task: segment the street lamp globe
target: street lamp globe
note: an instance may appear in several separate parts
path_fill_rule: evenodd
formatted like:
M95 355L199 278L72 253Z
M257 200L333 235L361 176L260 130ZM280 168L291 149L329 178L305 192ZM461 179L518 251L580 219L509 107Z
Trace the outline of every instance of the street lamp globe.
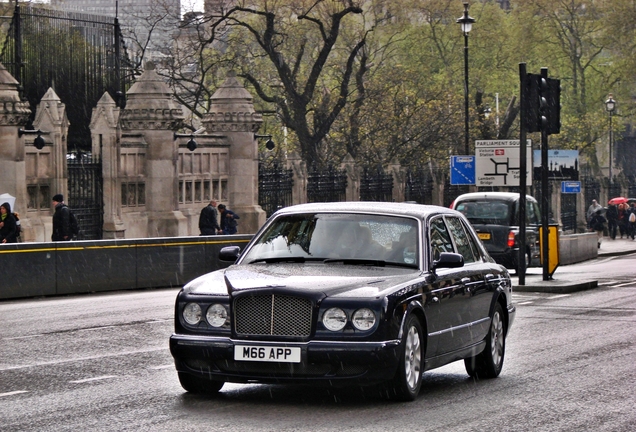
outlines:
M609 113L609 175L610 195L614 195L613 186L613 177L612 173L613 169L613 159L612 155L613 151L613 136L612 119L614 111L616 107L616 102L613 98L613 94L609 94L607 99L605 102L606 111Z
M609 113L613 113L616 107L616 102L613 98L613 94L609 94L608 98L605 102L606 109Z
M456 22L460 24L462 32L466 35L471 31L472 25L476 20L468 15L469 5L468 1L463 3L464 9L463 16L457 19Z

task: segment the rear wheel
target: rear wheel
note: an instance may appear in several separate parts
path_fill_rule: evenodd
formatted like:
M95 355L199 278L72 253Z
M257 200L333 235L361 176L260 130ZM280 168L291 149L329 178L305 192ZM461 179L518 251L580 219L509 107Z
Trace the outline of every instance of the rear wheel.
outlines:
M413 401L418 396L422 382L422 371L424 359L424 350L422 326L416 316L410 314L405 321L403 338L400 349L400 357L396 373L389 386L389 398L401 401Z
M197 394L216 395L224 385L224 381L214 381L181 372L177 372L181 386L188 392Z
M503 310L500 304L496 303L489 332L486 338L486 348L478 355L464 360L467 373L471 376L479 379L484 378L494 378L498 376L502 370L505 353L505 336L506 332L504 320Z

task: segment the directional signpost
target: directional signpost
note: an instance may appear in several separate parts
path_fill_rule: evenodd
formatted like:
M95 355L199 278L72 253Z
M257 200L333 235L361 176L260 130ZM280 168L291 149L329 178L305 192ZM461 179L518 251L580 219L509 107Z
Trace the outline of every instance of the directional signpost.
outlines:
M579 181L562 181L561 184L561 193L565 193L576 194L581 193L581 182Z
M475 156L451 156L451 168L450 179L451 185L475 185Z
M520 147L519 140L475 140L476 157L475 161L476 181L477 186L520 186ZM532 183L532 163L527 164L526 175L527 183ZM527 139L527 160L532 162L532 154L531 141Z

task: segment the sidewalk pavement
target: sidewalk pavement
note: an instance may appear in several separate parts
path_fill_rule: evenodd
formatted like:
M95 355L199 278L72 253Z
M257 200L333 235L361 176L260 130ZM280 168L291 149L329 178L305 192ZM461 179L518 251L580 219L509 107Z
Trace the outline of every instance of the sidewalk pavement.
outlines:
M559 268L555 272L555 280L544 281L542 268L532 268L526 274L525 285L519 285L517 275L512 273L513 291L522 292L568 293L595 288L598 286L598 280L590 279L586 275L581 278L577 278L575 274L568 274L568 280L558 278ZM604 237L598 252L598 258L603 258L636 253L636 242L630 238L624 239L617 238L613 241L608 237Z

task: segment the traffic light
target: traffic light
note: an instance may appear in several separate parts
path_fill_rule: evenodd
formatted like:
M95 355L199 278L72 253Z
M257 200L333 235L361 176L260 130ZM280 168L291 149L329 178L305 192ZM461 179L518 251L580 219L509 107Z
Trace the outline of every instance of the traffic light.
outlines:
M524 94L525 114L524 120L527 132L539 132L543 130L548 134L558 134L560 130L560 80L547 77L547 69L543 70L541 75L533 74L527 74L526 81L526 86Z

